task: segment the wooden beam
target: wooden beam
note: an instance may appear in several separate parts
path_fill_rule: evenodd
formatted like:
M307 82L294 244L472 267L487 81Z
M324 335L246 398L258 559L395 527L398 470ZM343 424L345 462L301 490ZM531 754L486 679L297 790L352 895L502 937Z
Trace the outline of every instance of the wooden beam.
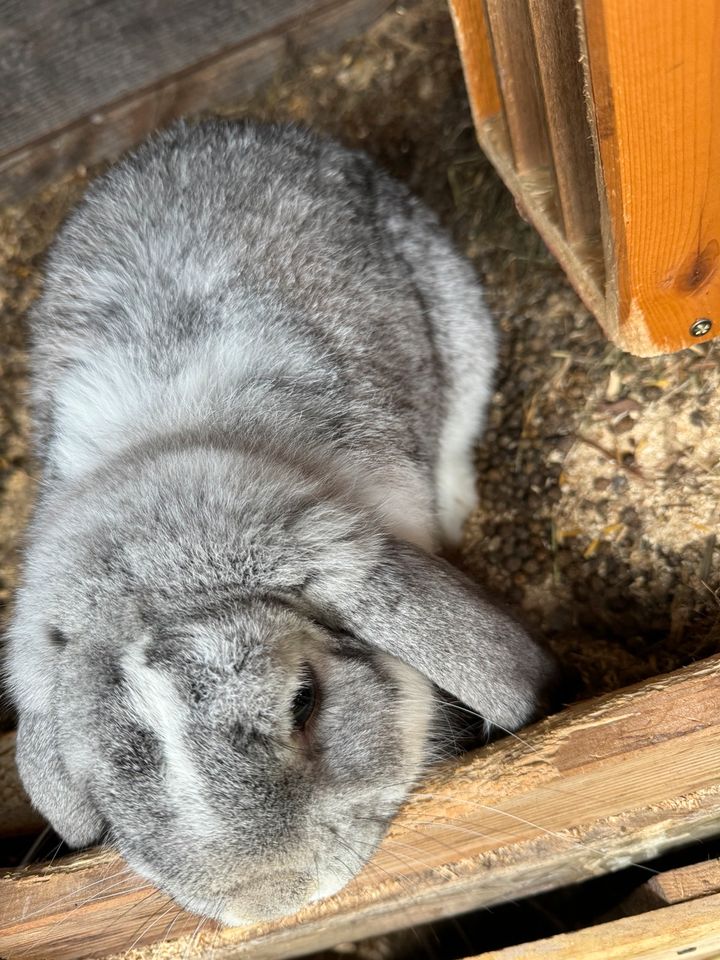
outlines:
M600 239L600 214L593 148L583 93L583 74L580 61L579 38L576 25L577 17L574 0L530 0L529 9L543 91L549 138L553 159L564 232L569 243L578 246L585 244L595 246Z
M608 920L637 914L710 895L720 894L720 859L712 859L703 862L663 872L651 878L636 889L607 915Z
M720 121L717 114L720 83L720 0L637 0L577 0L584 37L589 97L607 206L605 246L608 269L607 324L611 336L622 348L639 355L652 355L677 350L716 336L720 330Z
M492 52L482 5L476 0L451 0L449 4L462 61L467 89L471 108L476 125L489 118L500 114L502 108L496 80Z
M11 203L80 164L87 166L115 158L153 130L179 116L232 103L269 79L285 60L289 50L298 55L310 50L333 47L365 29L390 7L390 0L211 0L163 0L149 6L142 0L108 4L102 0L61 0L49 10L43 0L12 0L2 9L9 38L5 42L6 56L0 59L0 115L4 119L0 144L0 203ZM15 69L17 58L23 61L21 70Z
M644 885L656 897L658 906L671 905L689 900L720 893L720 858L707 861L664 872L652 878Z
M516 199L520 212L536 229L569 278L582 301L595 316L610 336L612 331L607 326L603 256L603 250L599 238L596 244L587 241L577 244L569 242L557 217L551 186L547 183L547 177L540 176L520 178L515 170L505 128L501 118L491 118L482 123L476 130L479 143L508 188Z
M546 119L533 33L526 0L485 0L485 7L495 59L497 74L516 170L519 175L532 174L539 168L550 169L552 163L547 132Z
M242 948L256 958L293 957L335 944L521 897L622 868L675 846L720 833L720 656L653 681L569 709L514 737L508 738L441 768L408 802L373 862L339 895L280 922L227 930L208 928L197 936L192 956L228 960ZM0 877L0 957L60 960L100 957L163 940L175 914L167 901L125 871L112 851L91 851L59 864L44 865ZM163 956L183 956L198 920L179 913L169 934L176 941L176 953L165 947Z
M691 960L716 960L720 954L720 894L604 924L596 925L583 930L480 955L473 960L565 960L677 960L682 957Z

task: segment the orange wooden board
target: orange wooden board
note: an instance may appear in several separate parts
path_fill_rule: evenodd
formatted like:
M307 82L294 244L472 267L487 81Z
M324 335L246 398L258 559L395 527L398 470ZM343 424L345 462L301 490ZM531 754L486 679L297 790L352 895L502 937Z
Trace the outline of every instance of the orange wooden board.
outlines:
M481 0L450 0L450 9L463 62L466 83L476 124L487 118L499 114L501 107L499 94L495 77L492 53L482 6Z
M586 35L592 106L609 216L606 251L609 267L611 314L616 310L616 343L635 354L646 355L669 352L709 339L720 331L720 25L720 0L579 0Z

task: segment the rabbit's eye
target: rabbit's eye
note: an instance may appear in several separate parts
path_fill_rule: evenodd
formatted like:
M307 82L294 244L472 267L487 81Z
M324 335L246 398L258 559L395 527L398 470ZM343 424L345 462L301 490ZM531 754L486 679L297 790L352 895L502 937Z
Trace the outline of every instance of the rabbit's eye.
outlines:
M305 675L301 685L298 689L293 700L292 707L293 724L296 730L301 731L306 727L316 711L318 700L318 685L315 677L310 668L306 666Z

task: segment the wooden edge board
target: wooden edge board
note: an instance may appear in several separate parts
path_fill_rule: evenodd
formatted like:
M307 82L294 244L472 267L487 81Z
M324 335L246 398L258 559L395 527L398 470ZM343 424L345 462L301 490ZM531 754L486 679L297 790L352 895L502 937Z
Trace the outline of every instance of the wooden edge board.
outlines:
M692 4L672 3L634 4L621 0L577 0L586 79L598 163L606 202L605 242L609 268L609 291L618 345L637 355L648 356L671 352L709 340L720 332L720 192L715 188L720 176L720 124L714 121L720 77L720 0L696 0Z
M461 58L473 116L476 124L487 118L499 114L502 108L495 73L487 27L481 3L471 0L449 0L449 5Z
M547 122L534 38L527 0L483 0L497 73L497 82L503 106L515 168L520 175L541 168L547 170L549 179L554 177L547 127Z
M612 337L613 331L609 329L605 295L605 261L600 237L589 236L582 242L570 242L558 221L553 198L554 183L549 179L548 170L521 175L516 172L505 114L502 108L494 74L494 65L487 26L482 13L482 4L463 0L451 0L450 6L461 56L477 138L481 147L515 198L521 213L536 229L567 275L583 302L599 321L606 334Z
M548 133L554 168L564 232L570 244L581 244L590 240L597 244L600 240L600 214L593 149L583 91L583 73L579 52L579 38L576 26L577 14L573 0L529 0L529 14L534 35L539 73L543 91Z
M13 203L78 166L89 167L101 162L113 160L151 132L180 116L229 105L271 78L291 50L299 55L314 50L332 47L367 28L389 9L391 0L333 0L303 16L287 21L274 31L246 38L243 42L209 59L169 76L162 81L113 102L42 138L0 158L0 203Z
M438 769L404 807L370 866L339 895L280 921L226 930L208 923L193 941L193 956L223 960L251 953L254 959L297 956L341 942L388 931L551 889L624 867L676 846L720 833L720 655L658 679L571 708L514 737L509 737ZM196 918L175 911L168 901L128 872L111 850L85 852L64 861L15 872L0 878L0 957L76 960L121 955L133 945L156 944L132 957L182 956L199 925ZM172 922L174 946L159 946Z
M558 261L581 299L590 312L596 317L608 336L612 336L612 330L608 328L604 287L604 261L599 239L580 244L571 244L565 236L562 229L548 208L549 188L541 178L530 176L521 177L515 171L502 117L485 119L476 129L479 143L500 176L517 201L522 215L533 225Z
M720 893L720 859L715 858L698 863L662 872L651 878L637 888L608 913L606 919L610 920L632 915L687 901Z
M604 132L600 127L602 120L612 115L612 91L609 84L597 85L597 70L605 49L604 45L595 40L593 54L596 65L594 83L589 63L590 57L584 0L574 0L583 84L583 94L592 144L599 210L602 245L601 255L604 263L604 283L605 311L602 325L607 337L617 344L620 338L619 323L618 259L625 254L621 243L622 237L615 238L613 230L608 193L609 185L617 183L617 174L611 166L617 159L612 155L603 155L601 148L601 138Z
M578 931L478 955L474 960L603 960L677 960L682 957L691 960L709 960L720 957L720 894L602 924Z
M569 240L558 219L553 196L555 184L547 168L521 175L516 170L506 118L499 96L488 29L483 13L484 4L470 0L449 0L461 56L476 134L481 147L516 200L521 213L537 230L567 275L583 302L599 321L606 334L612 338L615 332L609 326L615 314L608 315L605 290L605 261L601 238L591 229L582 241ZM600 191L603 185L599 179L587 185L589 189ZM602 175L598 166L596 172L598 178Z

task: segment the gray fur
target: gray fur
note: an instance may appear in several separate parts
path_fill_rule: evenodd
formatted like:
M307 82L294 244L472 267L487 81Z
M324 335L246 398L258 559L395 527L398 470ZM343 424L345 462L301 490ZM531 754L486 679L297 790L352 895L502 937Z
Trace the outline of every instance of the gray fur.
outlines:
M17 762L34 802L70 844L88 844L107 834L135 868L191 909L232 923L283 914L343 886L371 855L393 814L432 757L432 738L442 711L429 680L504 728L516 728L535 716L555 667L512 618L492 606L467 579L433 554L443 541L455 541L473 498L472 453L495 366L495 340L475 279L426 209L363 156L293 128L210 122L195 126L180 124L154 138L96 182L66 223L49 254L44 291L32 314L33 395L44 478L29 536L24 578L10 632L9 675L20 718ZM308 663L319 679L322 699L308 735L293 730L290 707Z

